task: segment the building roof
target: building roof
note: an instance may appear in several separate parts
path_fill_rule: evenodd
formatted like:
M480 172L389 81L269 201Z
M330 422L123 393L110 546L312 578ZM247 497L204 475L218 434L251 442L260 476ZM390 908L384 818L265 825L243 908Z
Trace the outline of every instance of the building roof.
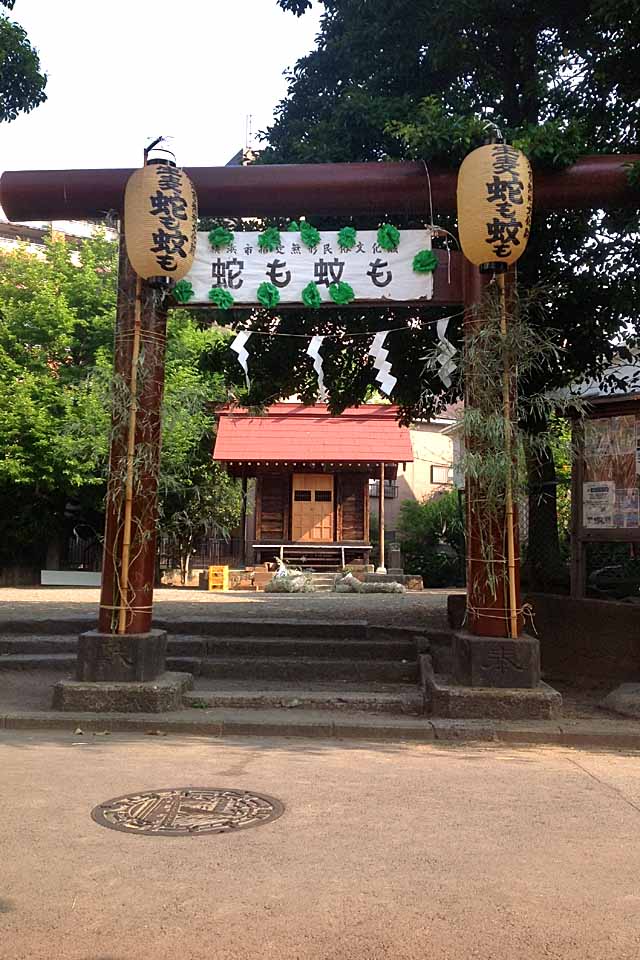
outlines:
M394 463L414 461L409 430L398 424L396 407L389 405L366 405L347 409L339 416L330 415L325 404L308 405L283 403L270 406L264 416L256 416L245 410L227 410L220 415L214 453L215 461L242 463L271 462Z

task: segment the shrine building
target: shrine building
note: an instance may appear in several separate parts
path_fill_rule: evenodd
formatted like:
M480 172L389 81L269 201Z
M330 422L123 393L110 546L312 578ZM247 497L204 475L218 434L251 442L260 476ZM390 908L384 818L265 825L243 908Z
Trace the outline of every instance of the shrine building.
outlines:
M232 476L242 478L245 493L248 479L255 478L255 534L247 544L247 561L259 563L273 560L274 556L317 569L339 568L347 563L371 563L369 479L395 481L399 465L413 461L410 431L397 422L397 406L368 404L346 410L340 415L331 415L324 404L279 403L268 408L265 415L257 416L243 409L227 409L220 414L214 456Z

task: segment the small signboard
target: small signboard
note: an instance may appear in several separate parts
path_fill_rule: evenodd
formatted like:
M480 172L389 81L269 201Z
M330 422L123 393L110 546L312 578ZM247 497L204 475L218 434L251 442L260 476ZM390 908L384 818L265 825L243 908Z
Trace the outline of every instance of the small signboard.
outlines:
M638 487L638 470L640 443L640 418L630 415L598 418L585 421L585 432L583 502L583 528L590 530L620 530L637 529L640 525L640 499Z
M330 285L342 282L352 286L356 301L403 301L428 300L433 297L433 274L413 271L413 260L418 252L431 249L431 233L426 230L400 231L400 240L396 250L389 252L380 248L376 231L358 231L356 245L348 251L340 246L337 232L322 231L319 245L309 248L303 243L299 232L281 232L279 249L271 252L260 252L257 232L237 232L227 247L217 251L212 249L206 232L198 232L194 265L185 279L191 283L194 293L188 306L210 304L209 295L212 289L221 288L230 292L236 305L256 305L258 286L265 282L274 285L280 293L280 304L302 304L302 292L308 284L315 283L323 302L331 303Z

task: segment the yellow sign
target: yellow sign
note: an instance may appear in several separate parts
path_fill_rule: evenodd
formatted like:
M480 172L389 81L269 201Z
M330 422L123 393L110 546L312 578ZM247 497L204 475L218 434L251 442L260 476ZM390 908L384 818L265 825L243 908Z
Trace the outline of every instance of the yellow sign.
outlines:
M217 566L209 566L208 571L208 591L229 591L229 567L226 565L219 565Z

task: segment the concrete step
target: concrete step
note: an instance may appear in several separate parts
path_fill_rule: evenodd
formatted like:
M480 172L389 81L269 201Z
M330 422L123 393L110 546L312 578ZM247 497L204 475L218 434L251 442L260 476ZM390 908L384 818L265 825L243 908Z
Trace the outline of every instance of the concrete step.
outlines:
M415 687L407 686L394 693L360 690L356 691L335 689L309 691L304 689L235 690L191 691L184 696L185 707L205 709L218 708L258 710L272 708L290 710L318 710L363 711L380 714L421 715L423 711L422 697Z
M154 621L154 627L166 630L171 635L186 635L198 637L254 637L258 630L261 637L275 637L318 638L364 640L368 640L368 626L366 621L335 622L298 619L263 620L235 619L206 620Z
M199 658L169 656L167 660L167 669L171 671L190 672L197 676L243 679L276 679L301 681L314 680L339 680L356 681L371 680L390 683L415 683L418 679L418 666L416 660L408 661L332 659L305 658L211 657Z
M0 671L9 670L52 670L74 672L76 665L76 655L64 653L38 654L24 653L26 654L8 654L0 655Z
M78 638L73 636L23 636L21 637L0 637L0 657L6 654L38 654L73 653L77 650Z
M382 640L368 641L340 639L336 640L317 638L299 639L255 636L251 637L185 638L177 637L169 638L167 648L169 656L190 657L221 656L226 657L290 658L305 657L325 659L384 660L417 660L416 644L408 640Z

